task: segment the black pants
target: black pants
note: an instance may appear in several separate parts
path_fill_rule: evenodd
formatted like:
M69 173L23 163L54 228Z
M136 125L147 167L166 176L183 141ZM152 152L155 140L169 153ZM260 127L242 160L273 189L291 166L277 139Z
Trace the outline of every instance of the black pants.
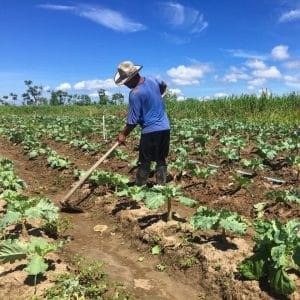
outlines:
M169 152L170 136L170 130L162 130L164 131L159 131L141 135L139 151L139 163L141 166L150 167L151 162L154 161L156 162L157 166L166 166L166 158Z

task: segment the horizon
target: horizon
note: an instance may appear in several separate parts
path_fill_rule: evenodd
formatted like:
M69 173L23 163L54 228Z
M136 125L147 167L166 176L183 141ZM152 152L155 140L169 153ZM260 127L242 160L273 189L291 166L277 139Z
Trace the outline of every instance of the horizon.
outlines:
M137 64L143 65L140 75L160 78L167 82L169 90L177 95L179 100L186 98L206 99L245 94L260 94L263 88L275 95L284 95L300 91L300 48L299 39L294 38L300 34L300 1L288 0L276 0L272 2L265 0L247 2L239 0L227 1L211 1L205 4L195 0L185 1L153 1L142 4L136 0L126 4L122 0L110 1L89 1L85 3L78 1L36 1L0 0L0 28L3 44L0 49L0 96L13 92L19 95L26 91L25 80L32 80L34 85L43 85L45 89L66 91L71 94L85 94L95 97L97 89L105 89L109 95L119 92L125 95L125 103L129 90L125 87L116 87L113 80L118 64L124 60L130 60Z

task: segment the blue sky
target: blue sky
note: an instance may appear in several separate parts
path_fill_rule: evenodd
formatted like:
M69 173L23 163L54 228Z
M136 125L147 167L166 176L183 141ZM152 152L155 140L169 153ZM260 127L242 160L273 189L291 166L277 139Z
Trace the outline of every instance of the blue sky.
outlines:
M51 90L62 89L72 93L82 93L94 95L99 88L103 88L110 94L117 92L128 92L126 88L114 86L113 79L118 63L126 59L144 66L140 75L158 77L166 81L170 90L181 98L188 97L215 97L224 95L252 93L258 94L262 88L266 88L276 94L284 94L293 91L300 91L300 0L225 0L154 1L120 0L89 1L49 0L42 1L22 0L0 0L0 96L11 92L22 93L25 89L24 80L28 79Z

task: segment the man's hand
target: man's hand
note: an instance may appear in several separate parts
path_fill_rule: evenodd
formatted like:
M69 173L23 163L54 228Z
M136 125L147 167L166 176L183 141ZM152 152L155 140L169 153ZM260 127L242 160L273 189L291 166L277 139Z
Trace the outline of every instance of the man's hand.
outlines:
M122 131L118 136L117 140L119 143L119 145L125 145L126 137L126 136Z
M119 145L125 145L125 142L127 137L133 129L134 129L136 125L134 125L126 124L125 128L123 130L118 136L117 140L119 143Z

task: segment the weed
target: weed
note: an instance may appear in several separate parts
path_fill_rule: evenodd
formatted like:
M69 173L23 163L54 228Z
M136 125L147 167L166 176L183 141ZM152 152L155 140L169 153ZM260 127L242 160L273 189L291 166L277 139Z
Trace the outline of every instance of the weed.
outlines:
M198 259L192 256L192 257L187 258L183 259L180 260L179 263L180 268L185 269L187 269L193 266L194 265L199 263Z

